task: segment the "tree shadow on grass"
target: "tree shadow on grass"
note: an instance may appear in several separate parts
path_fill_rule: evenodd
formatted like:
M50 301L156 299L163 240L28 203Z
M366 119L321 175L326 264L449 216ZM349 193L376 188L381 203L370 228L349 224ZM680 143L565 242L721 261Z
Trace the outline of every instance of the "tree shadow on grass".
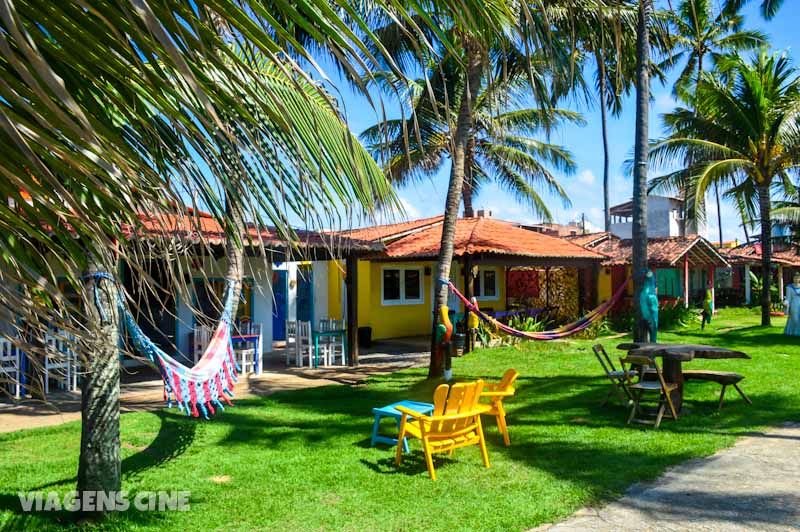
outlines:
M175 459L184 453L195 440L197 419L188 419L184 416L175 412L163 410L154 413L160 418L160 428L156 436L148 446L136 453L122 460L121 467L123 482L136 477L148 470ZM76 524L79 517L76 512L24 512L17 493L0 492L0 512L6 511L12 514L4 520L0 520L0 530L34 530L46 527L62 527ZM143 525L159 521L158 512L140 512L132 508L131 510L113 515L110 520L123 519L127 521L132 520ZM63 485L74 484L67 491L72 490L77 480L77 476L50 482L27 490L29 492L41 492L56 491L61 494L63 502ZM136 493L130 493L131 501Z

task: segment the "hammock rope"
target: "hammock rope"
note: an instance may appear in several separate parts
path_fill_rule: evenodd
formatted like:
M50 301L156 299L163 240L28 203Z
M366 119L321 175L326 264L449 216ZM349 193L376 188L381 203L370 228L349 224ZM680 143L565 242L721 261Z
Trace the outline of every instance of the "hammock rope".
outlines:
M526 339L543 341L563 338L577 333L587 328L610 310L623 295L631 279L629 278L619 286L609 299L582 317L572 322L552 330L537 332L520 331L500 322L493 317L488 315L481 311L477 304L470 302L455 286L450 280L440 279L439 283L447 286L463 303L467 311L475 313L481 320L491 325L505 334Z
M171 409L174 400L180 411L198 418L201 413L207 419L215 413L215 406L224 412L224 403L231 406L230 398L234 398L233 389L241 370L236 362L231 337L232 309L235 290L235 281L227 279L226 292L222 314L210 342L199 361L192 367L185 366L158 347L141 329L130 312L126 307L120 291L117 301L117 306L135 350L145 356L159 370L164 386L164 399ZM94 301L103 322L107 322L105 310L101 303L98 288L98 280L106 280L116 283L114 277L104 272L97 272L83 277L94 279Z

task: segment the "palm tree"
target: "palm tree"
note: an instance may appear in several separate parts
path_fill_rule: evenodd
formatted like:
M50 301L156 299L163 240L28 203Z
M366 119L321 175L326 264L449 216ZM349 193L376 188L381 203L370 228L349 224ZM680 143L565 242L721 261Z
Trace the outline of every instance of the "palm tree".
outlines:
M550 55L550 51L562 48L560 40L551 38L552 22L543 12L547 8L503 0L483 1L472 28L464 24L464 17L454 18L451 13L435 12L431 18L447 41L456 45L444 47L448 55L443 58L453 61L461 70L458 104L453 117L446 121L451 128L447 133L450 159L450 173L445 203L439 258L436 273L437 282L434 310L447 303L447 286L440 281L449 279L453 253L455 229L465 181L471 163L468 159L470 142L473 137L479 93L491 74L495 65L502 65L500 69L518 69L528 74L533 92L533 100L543 105L541 80L546 79L535 71L536 66L531 60L533 54L545 48L553 64L548 64L549 72L553 72L556 57L569 59L569 54L562 51ZM393 21L388 22L373 32L385 38L383 48L393 51L396 61L412 68L428 64L429 56L420 53L417 39L407 39L405 32L398 31ZM434 378L443 375L442 361L437 359L433 333L431 339L432 344L429 377ZM580 4L579 0L564 0L555 4ZM444 112L450 112L449 105L444 105ZM437 324L433 319L434 331Z
M731 58L730 84L706 73L701 79L695 97L695 110L680 108L664 116L665 123L671 132L670 136L656 143L652 149L653 155L661 164L679 164L682 168L660 179L663 184L673 179L684 180L692 185L691 195L701 199L709 187L718 184L732 192L753 194L757 198L762 250L762 270L769 273L771 260L771 206L773 190L788 187L800 161L800 125L798 121L798 109L800 105L800 83L796 71L785 54L770 54L763 50L750 61L739 57ZM770 325L769 276L765 274L762 295L762 326Z
M646 328L643 323L642 311L639 301L645 279L644 274L648 269L647 248L647 198L648 144L649 111L648 107L650 96L650 58L649 29L651 22L653 6L650 0L639 0L638 13L636 49L636 112L633 179L632 258L635 316L634 341L643 341Z
M521 107L527 100L529 88L527 78L519 75L514 79L501 79L484 83L477 96L474 110L475 124L470 133L466 156L467 161L462 192L465 218L474 216L473 199L487 182L494 181L503 186L519 201L530 206L531 210L545 219L551 219L550 210L536 188L540 186L566 204L567 196L548 166L566 173L574 172L575 167L571 154L563 147L536 139L537 134L549 131L563 121L582 123L580 115L571 111ZM426 92L424 79L417 80L408 93L408 105L413 111L413 119L396 119L383 121L365 130L360 137L377 160L385 160L384 171L389 178L401 185L437 174L450 157L449 131L454 128L453 120L460 102L461 72L453 60L430 67L427 77L432 90ZM451 109L443 109L447 102Z
M714 0L682 0L675 11L669 11L668 15L671 28L673 54L664 61L664 65L675 65L685 61L685 64L673 87L673 93L681 99L690 102L704 70L704 62L709 59L713 68L724 55L732 54L762 46L767 42L767 38L760 31L742 30L743 16L731 6L714 13ZM714 190L716 199L719 243L723 242L720 198L719 189L715 186Z
M633 84L631 63L632 55L632 41L629 37L635 29L633 22L635 12L630 4L617 3L617 5L601 6L596 13L588 13L584 18L588 25L580 29L582 48L594 59L596 88L601 115L601 132L604 158L603 179L604 219L604 230L609 231L611 222L610 213L610 154L608 138L608 110L616 117L622 113L622 95L630 92Z
M240 222L226 217L226 199L236 198L236 210L260 226L270 223L289 236L287 217L318 207L320 218L351 210L371 212L394 197L382 172L349 132L330 97L303 67L309 65L324 77L311 52L295 38L295 28L304 27L315 44L337 58L339 69L397 67L366 53L370 39L368 20L344 0L312 0L274 19L260 2L236 0L153 3L124 1L92 4L0 1L3 73L0 88L0 134L3 146L0 213L0 258L4 279L0 286L3 315L19 318L44 333L49 323L75 332L86 376L82 397L82 435L78 479L79 491L120 491L117 286L111 279L82 276L93 272L113 273L121 259L136 267L146 256L135 238L142 213L170 213L188 197L222 223L230 242L242 239ZM479 1L440 2L435 5L469 32L477 28ZM65 301L57 289L56 271L78 290L83 286L83 310ZM259 49L260 67L239 52ZM418 32L427 19L422 16L407 31ZM412 21L411 9L395 15L402 21ZM224 35L219 30L221 23L231 29ZM375 9L390 9L379 0Z

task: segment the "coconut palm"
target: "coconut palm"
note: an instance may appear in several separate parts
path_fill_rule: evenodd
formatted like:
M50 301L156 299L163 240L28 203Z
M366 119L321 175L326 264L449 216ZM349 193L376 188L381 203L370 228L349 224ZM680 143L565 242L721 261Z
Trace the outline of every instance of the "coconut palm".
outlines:
M547 220L551 219L550 210L537 189L542 189L568 205L568 198L549 167L565 173L573 172L575 167L571 154L565 148L536 138L564 121L583 123L580 115L572 111L523 107L530 90L526 76L519 75L514 79L499 79L485 82L478 92L474 109L475 121L467 148L465 176L462 191L465 217L474 217L473 200L483 186L491 181L498 183L536 214ZM448 134L454 127L453 121L462 95L462 73L453 60L431 67L427 77L432 90L425 91L425 80L419 79L407 94L414 118L386 120L365 130L360 137L376 159L385 161L384 171L390 179L401 185L436 175L451 158Z
M664 61L665 65L685 64L673 87L673 94L685 101L691 101L707 61L713 69L721 57L765 45L767 38L762 32L742 29L743 16L731 6L716 12L713 0L682 0L674 11L668 11L669 22L671 26L673 54ZM714 191L716 200L719 241L721 246L723 240L719 189L715 186Z
M691 194L696 198L702 198L709 187L716 184L730 192L750 193L750 202L757 198L763 271L770 271L772 218L771 207L773 190L791 188L791 176L796 175L800 157L800 84L796 70L785 53L770 55L765 49L749 61L740 57L730 58L729 83L705 73L698 85L694 101L696 109L679 108L663 117L671 135L656 143L652 149L653 156L661 164L678 164L681 168L658 179L655 186L668 186L678 180L691 184ZM765 288L762 292L762 325L770 325L769 276L764 276Z
M241 241L241 221L246 217L258 226L272 224L288 236L287 216L305 216L314 206L323 217L350 210L367 213L392 200L391 189L379 168L348 131L329 96L303 66L324 77L307 45L297 41L295 28L304 28L308 39L334 56L340 69L351 71L367 66L396 68L391 60L379 61L365 43L372 40L367 19L344 0L313 0L273 17L263 3L243 0L154 2L56 3L0 0L0 22L3 34L0 121L3 140L0 214L1 308L8 323L23 319L27 328L43 332L52 323L76 333L83 367L87 370L82 397L82 436L77 489L84 491L120 491L117 285L112 280L82 274L115 272L120 260L137 267L148 257L145 249L136 250L140 213L171 213L188 198L222 223L229 241ZM469 0L435 5L468 31L475 30L482 2ZM57 290L57 274L82 292L82 308L68 303ZM402 22L424 13L404 10L392 13ZM424 17L408 27L412 34L428 19ZM390 10L386 3L373 2L373 9ZM225 216L234 207L238 220ZM482 19L482 28L493 18Z

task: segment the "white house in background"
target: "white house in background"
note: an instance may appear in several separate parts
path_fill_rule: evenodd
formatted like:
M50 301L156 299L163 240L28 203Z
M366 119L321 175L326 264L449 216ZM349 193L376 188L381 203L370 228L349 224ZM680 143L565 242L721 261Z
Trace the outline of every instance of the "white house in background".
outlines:
M698 233L697 223L693 221L685 221L683 214L683 200L678 198L653 195L649 195L647 199L647 229L648 237L683 237ZM622 239L632 239L632 228L633 200L610 207L611 223L609 232Z

